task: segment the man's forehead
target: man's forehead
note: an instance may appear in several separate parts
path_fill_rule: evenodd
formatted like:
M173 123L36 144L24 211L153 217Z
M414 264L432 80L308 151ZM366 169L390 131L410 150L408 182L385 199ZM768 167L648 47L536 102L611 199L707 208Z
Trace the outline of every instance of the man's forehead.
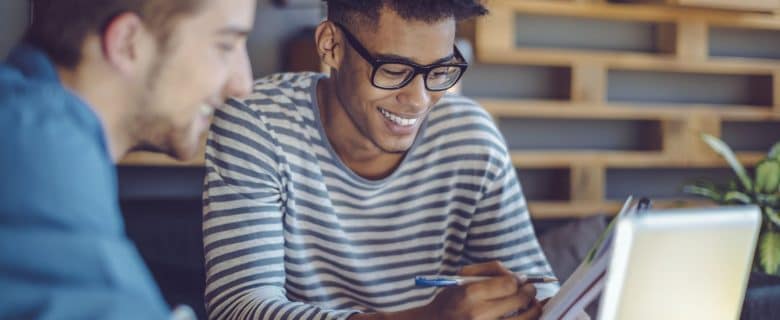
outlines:
M367 48L378 57L395 58L425 65L449 60L453 55L455 32L455 19L445 19L435 22L428 22L412 20L406 20L396 15L383 12L374 28L357 28L363 31L363 38Z
M200 23L208 23L208 27L218 29L214 32L221 33L236 33L234 32L244 33L250 31L253 26L255 13L256 0L204 0L198 11L189 17L193 22Z

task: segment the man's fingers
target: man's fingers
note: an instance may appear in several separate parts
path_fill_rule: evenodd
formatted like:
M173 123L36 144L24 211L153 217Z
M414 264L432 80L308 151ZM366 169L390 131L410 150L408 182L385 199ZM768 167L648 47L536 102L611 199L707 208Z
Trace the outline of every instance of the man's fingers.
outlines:
M518 294L492 300L481 305L479 315L488 319L497 319L503 317L504 315L511 314L519 310L527 308L530 305L534 303L534 298L518 292Z
M518 315L508 318L505 319L509 320L537 320L541 316L542 310L541 304L537 303L532 306L532 307L525 311L518 314Z
M532 284L528 283L521 285L520 291L526 295L532 298L535 298L536 296L537 291L536 287Z
M493 261L491 262L469 265L464 267L460 270L459 275L464 276L491 276L512 275L513 273L502 265L499 261Z
M468 284L463 287L464 292L470 300L475 302L480 301L484 301L502 298L516 294L520 288L518 286L518 281L514 275L507 275L492 278Z

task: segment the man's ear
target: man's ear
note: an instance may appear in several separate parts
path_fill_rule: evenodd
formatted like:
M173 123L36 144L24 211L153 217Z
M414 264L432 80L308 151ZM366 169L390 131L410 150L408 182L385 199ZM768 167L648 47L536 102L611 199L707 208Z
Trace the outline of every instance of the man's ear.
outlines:
M144 50L149 50L149 39L150 35L139 16L134 13L127 12L116 16L107 24L101 35L102 53L107 62L123 75L131 76L137 72L137 66L144 58Z
M338 70L343 59L343 47L343 37L339 34L338 29L331 21L324 21L318 25L315 34L315 38L317 50L322 63L329 67L329 68Z

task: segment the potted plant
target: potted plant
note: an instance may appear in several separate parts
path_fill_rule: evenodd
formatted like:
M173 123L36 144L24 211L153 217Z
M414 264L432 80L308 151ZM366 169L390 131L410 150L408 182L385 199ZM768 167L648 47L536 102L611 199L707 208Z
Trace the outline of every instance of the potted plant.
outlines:
M683 187L686 193L702 196L721 204L757 204L763 212L763 220L760 232L758 247L756 251L753 270L773 276L780 276L780 142L776 143L769 151L767 156L758 163L752 179L743 165L739 162L734 153L728 145L718 138L706 134L701 137L714 151L724 158L736 174L736 179L726 186L721 186L706 182L701 182Z

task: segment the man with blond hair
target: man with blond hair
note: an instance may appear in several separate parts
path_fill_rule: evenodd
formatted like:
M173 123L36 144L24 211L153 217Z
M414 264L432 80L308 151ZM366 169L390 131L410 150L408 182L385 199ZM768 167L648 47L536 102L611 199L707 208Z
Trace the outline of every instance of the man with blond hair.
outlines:
M139 149L160 151L179 159L188 159L197 153L201 134L208 128L212 112L228 98L242 96L250 92L251 78L245 42L254 20L255 0L38 0L30 2L33 7L32 22L24 39L0 67L0 185L0 319L168 319L170 312L135 247L125 235L117 197L117 180L114 163L129 151Z

